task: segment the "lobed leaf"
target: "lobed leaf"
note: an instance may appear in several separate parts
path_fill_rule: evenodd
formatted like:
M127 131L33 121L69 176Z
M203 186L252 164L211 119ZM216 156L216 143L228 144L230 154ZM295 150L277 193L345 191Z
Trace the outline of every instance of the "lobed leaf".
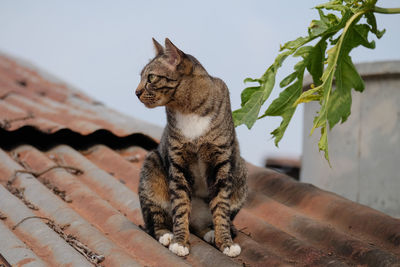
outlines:
M279 85L281 88L285 87L290 84L295 80L297 76L297 72L294 72L290 74L281 81Z
M297 108L286 109L281 115L282 117L282 121L280 125L280 126L270 133L275 138L274 142L277 147L281 139L282 139L287 127L291 120L291 119L293 116L296 109Z
M365 14L367 21L367 22L371 27L371 32L375 34L379 40L382 36L383 36L386 30L384 28L382 31L378 30L375 16L372 12Z
M325 53L327 46L326 38L322 38L313 48L310 55L310 60L307 66L307 70L311 75L313 79L314 85L318 85L317 86L321 84L321 80L320 79L322 75L324 68L325 57Z
M324 153L324 155L330 166L330 160L328 150L328 142L327 133L327 129L326 127L322 127L321 130L321 137L318 143L319 151L321 151L321 149Z
M264 114L261 118L267 116L282 116L282 121L279 127L270 133L275 139L275 145L278 146L278 144L282 138L290 121L293 116L296 109L293 105L296 100L300 95L302 91L302 88L304 72L309 61L309 55L312 50L312 47L303 47L303 49L299 49L294 56L302 55L303 60L297 63L294 67L295 72L292 73L294 77L295 82L280 93L279 97L273 101Z
M333 127L340 121L346 121L351 111L351 90L364 91L364 84L353 63L349 54L355 47L363 46L372 50L375 46L375 42L367 40L370 31L380 39L386 30L379 31L376 24L376 19L372 12L375 8L376 0L333 0L315 7L319 14L319 20L312 20L308 30L308 36L299 38L285 43L280 49L281 53L277 56L274 62L259 79L247 78L244 82L256 82L260 85L252 87L247 87L241 94L242 103L241 108L233 112L235 125L245 124L249 129L253 126L256 120L268 116L282 116L281 124L271 133L275 139L276 146L282 138L298 104L318 100L321 106L315 117L311 134L318 127L321 131L321 137L318 144L319 149L324 152L325 157L329 163L328 144L328 129ZM286 58L290 55L303 58L294 67L294 71L283 79L279 85L283 90L275 100L271 103L262 116L258 117L261 108L270 95L274 86L277 72ZM304 92L302 87L305 70L309 72L314 82L312 88ZM321 38L314 46L304 46L316 38ZM362 24L357 23L363 15L366 19L366 23ZM323 10L333 12L325 14ZM336 87L332 88L334 79Z
M261 87L259 86L255 86L257 87L248 87L243 90L241 94L241 103L242 107L246 104L253 95L256 92L261 90Z
M253 82L255 81L260 83L260 87L250 87L245 89L242 93L242 105L240 109L236 110L232 113L234 121L235 126L239 125L244 124L250 129L258 118L258 115L262 106L268 98L274 86L276 73L279 68L282 64L285 59L293 52L291 51L285 51L278 55L273 64L271 65L260 79L254 79L248 78L244 81L249 81Z
M301 93L301 87L302 89L301 83L297 82L292 85L288 87L283 91L280 93L279 97L275 99L260 118L262 118L266 116L278 116L282 115L285 111L286 109L290 109L294 108L293 104L297 98L298 98Z
M258 91L252 94L252 96L242 108L233 112L233 117L235 126L237 126L241 124L244 124L250 129L254 124L257 119L259 113L261 108L262 103L261 102L262 96L261 98L262 92Z

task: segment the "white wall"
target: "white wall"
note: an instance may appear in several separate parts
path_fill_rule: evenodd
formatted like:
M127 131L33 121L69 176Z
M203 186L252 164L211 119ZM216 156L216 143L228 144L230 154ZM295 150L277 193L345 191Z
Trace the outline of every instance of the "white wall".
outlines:
M337 125L328 133L329 153L331 160L332 167L331 169L321 153L319 153L317 144L320 136L317 130L310 138L309 133L312 127L312 122L319 104L315 103L306 104L304 110L303 151L301 181L311 183L323 189L328 190L396 217L400 217L400 61L395 62L377 63L364 64L358 67L360 72L365 78L366 89L363 93L353 92L352 114L344 124Z

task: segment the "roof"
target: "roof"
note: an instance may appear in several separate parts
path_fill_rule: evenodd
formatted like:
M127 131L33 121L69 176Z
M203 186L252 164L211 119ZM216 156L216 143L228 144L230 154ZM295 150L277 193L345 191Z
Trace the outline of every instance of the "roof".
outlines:
M141 120L124 115L106 107L101 103L90 98L83 93L66 84L54 77L20 60L10 58L0 54L0 101L0 115L1 127L8 131L14 131L24 126L30 126L39 130L44 133L52 134L64 129L69 130L84 135L92 134L100 130L105 130L119 137L127 136L136 133L143 134L153 138L160 138L160 128L150 124Z
M159 137L159 129L143 122L118 113L105 107L68 85L46 78L37 70L17 60L0 55L0 237L0 263L18 266L56 266L60 265L77 266L296 266L400 266L400 221L370 208L358 204L271 170L248 164L250 193L247 203L233 222L240 231L235 240L242 248L241 256L233 259L226 257L215 248L191 234L191 254L183 258L174 255L141 229L143 224L137 192L140 167L148 150L154 148Z

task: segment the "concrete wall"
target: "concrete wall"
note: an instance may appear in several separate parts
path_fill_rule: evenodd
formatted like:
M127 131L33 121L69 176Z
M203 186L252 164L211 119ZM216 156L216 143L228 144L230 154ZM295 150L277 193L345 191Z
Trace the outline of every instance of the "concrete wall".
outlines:
M364 79L366 87L363 93L353 91L352 113L347 121L343 124L337 125L328 133L329 149L332 167L331 169L321 153L319 153L317 144L320 137L319 131L315 131L313 136L309 136L314 116L319 104L314 102L306 104L304 109L303 152L302 162L301 181L311 183L323 189L328 190L396 217L400 217L400 61L361 64L357 66Z

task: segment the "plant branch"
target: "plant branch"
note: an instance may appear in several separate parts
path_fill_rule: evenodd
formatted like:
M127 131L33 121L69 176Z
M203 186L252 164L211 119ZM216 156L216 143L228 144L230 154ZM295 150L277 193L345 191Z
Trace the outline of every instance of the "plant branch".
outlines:
M400 8L383 8L376 6L375 6L373 10L373 12L377 13L388 14L400 14Z
M318 127L321 131L321 137L318 143L319 150L323 150L329 163L327 129L333 127L340 121L345 122L351 112L351 89L362 92L365 87L363 80L357 71L349 54L352 49L361 46L371 49L375 49L375 42L368 39L369 33L373 33L379 40L386 31L378 29L374 13L389 14L400 14L400 8L386 8L375 6L378 0L329 0L329 2L316 6L320 19L312 20L308 30L308 36L295 39L284 44L274 62L259 79L247 78L244 82L259 82L258 86L248 87L244 89L241 95L242 104L240 109L233 111L235 126L244 124L250 129L256 120L268 116L278 116L282 117L281 125L271 133L275 139L275 144L278 145L298 104L319 100L320 109L314 119L311 134ZM283 89L278 98L273 101L262 116L259 116L259 112L273 89L277 71L288 56L297 57L301 56L303 59L296 64L293 72L283 79L279 85ZM302 82L306 68L317 85L303 93ZM316 38L322 38L316 45L305 45ZM333 82L335 78L337 83L333 90ZM363 21L359 23L361 17L366 17ZM337 35L341 30L341 34Z

